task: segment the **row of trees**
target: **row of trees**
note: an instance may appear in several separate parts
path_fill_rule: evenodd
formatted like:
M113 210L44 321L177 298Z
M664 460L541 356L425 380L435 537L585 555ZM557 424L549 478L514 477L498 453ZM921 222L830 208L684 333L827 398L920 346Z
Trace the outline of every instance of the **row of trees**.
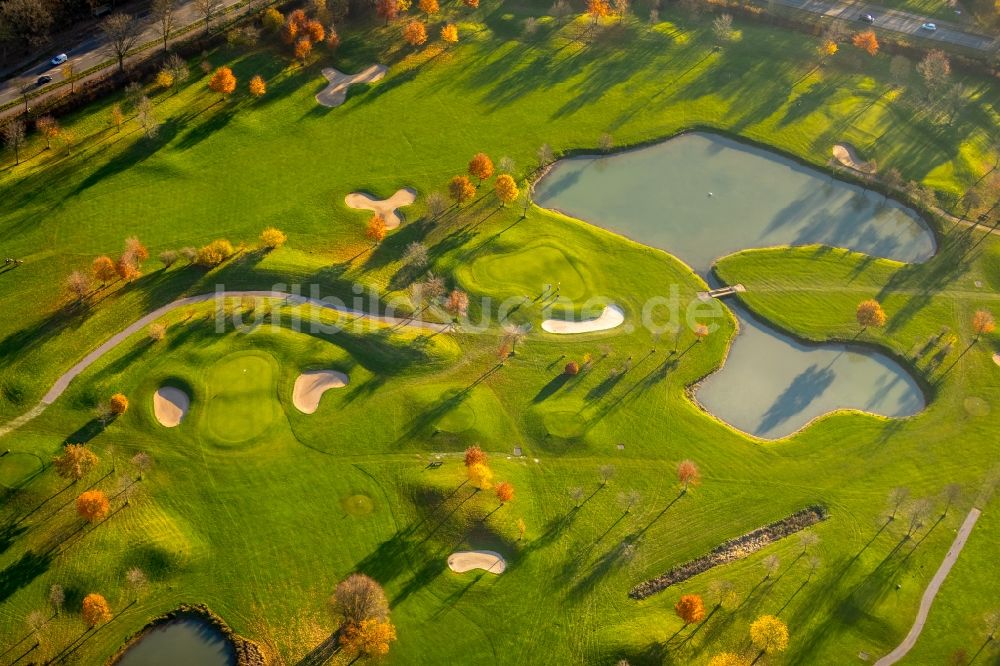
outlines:
M478 490L490 490L493 486L494 474L488 463L488 456L477 444L466 448L464 455L464 462L469 482ZM496 485L495 494L502 506L514 498L514 485L507 481L501 481Z
M859 303L856 309L856 319L863 332L869 328L883 328L887 322L888 318L881 304L876 299L868 299ZM995 318L990 311L983 309L977 309L971 319L971 327L974 334L973 344L977 343L983 335L987 335L995 331L996 327Z

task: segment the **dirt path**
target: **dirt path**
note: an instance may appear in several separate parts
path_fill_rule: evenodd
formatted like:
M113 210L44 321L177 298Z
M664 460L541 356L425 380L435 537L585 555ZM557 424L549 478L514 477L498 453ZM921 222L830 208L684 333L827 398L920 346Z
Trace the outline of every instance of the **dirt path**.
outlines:
M0 426L0 438L38 416L63 393L72 381L96 361L132 335L140 331L157 319L178 308L206 302L218 298L240 298L244 296L280 300L296 305L310 305L369 320L391 325L401 325L439 332L449 331L449 325L417 321L410 319L369 314L348 308L338 306L318 300L274 291L224 291L182 298L167 304L149 313L116 334L85 356L58 379L37 405L24 414Z
M973 508L966 517L943 561L923 594L915 621L906 637L894 650L877 661L875 666L888 666L894 664L905 656L915 644L924 626L932 604L942 584L956 561L981 513L978 508Z

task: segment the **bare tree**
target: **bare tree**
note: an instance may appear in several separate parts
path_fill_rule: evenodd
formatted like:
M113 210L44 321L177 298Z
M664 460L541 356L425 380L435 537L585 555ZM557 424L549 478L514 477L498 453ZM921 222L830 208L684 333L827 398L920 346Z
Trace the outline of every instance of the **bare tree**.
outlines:
M712 23L712 30L716 37L720 41L727 42L732 40L734 35L733 24L733 17L729 14L721 14L714 19Z
M933 502L928 498L922 498L914 501L908 510L909 518L908 529L906 535L907 538L911 537L918 529L923 526L924 522L931 514L933 510Z
M359 625L363 620L372 619L385 620L389 613L388 603L384 591L375 580L364 574L356 573L349 576L337 586L330 601L333 612L343 625Z
M136 469L138 473L137 478L138 480L142 480L143 474L151 468L153 464L153 460L151 456L145 452L139 451L131 459L131 463Z
M551 164L555 160L552 148L546 143L541 146L538 151L538 155L540 166L545 167Z
M516 347L518 343L523 341L527 337L528 329L524 326L518 325L511 322L508 322L503 325L502 332L502 338L503 342L510 344L511 351L511 355L516 354Z
M809 558L809 570L808 577L812 577L821 566L823 561L817 556L813 556Z
M945 502L945 506L942 515L946 515L953 504L954 504L960 501L963 495L963 489L961 485L953 482L945 487L942 492L942 496Z
M174 20L174 11L176 8L176 0L153 0L151 11L156 23L157 29L162 39L164 52L167 52L169 36L172 32Z
M185 60L177 54L173 53L168 56L164 63L164 67L172 76L174 80L174 93L176 93L179 84L189 78L190 71Z
M772 554L767 556L762 560L761 565L765 572L765 579L769 578L779 570L780 566L780 558L776 555Z
M36 645L41 645L42 641L42 630L47 623L47 619L44 612L36 609L36 610L30 612L26 619L26 623L35 637Z
M611 151L613 147L614 143L612 135L608 133L604 133L599 137L598 146L601 152L607 153Z
M819 541L819 536L811 531L804 531L799 534L799 540L804 553L808 552L809 548L814 547Z
M7 121L0 129L0 133L2 133L4 144L15 153L15 164L19 164L20 160L20 148L24 143L26 130L24 122L16 118Z
M986 613L983 618L987 634L987 640L990 641L995 640L997 633L1000 633L1000 609L994 609Z
M203 17L205 22L204 31L207 34L212 19L217 11L221 8L223 1L221 0L194 0L194 5L197 10Z
M502 156L497 163L497 171L500 173L513 174L516 168L516 165L513 159L507 156Z
M146 575L142 570L137 567L133 567L128 570L125 575L126 583L134 592L137 601L141 593L148 584L148 580Z
M75 92L75 65L70 62L65 62L61 68L61 72L62 78L70 84L70 92L71 94Z
M124 73L124 60L128 53L135 45L140 35L140 29L137 21L130 15L122 13L116 13L107 17L99 24L99 28L107 41L106 47L110 54L114 56L118 62L119 73Z
M151 100L147 97L143 95L140 99L136 107L138 121L142 127L147 138L153 138L158 134L159 124L155 116L155 109Z
M601 481L601 485L605 486L615 474L615 467L611 465L602 465L599 469L599 476Z
M65 285L68 293L78 303L84 301L90 290L90 280L87 275L79 271L73 271L67 279Z
M428 211L433 219L437 219L448 207L448 200L442 193L434 191L428 194L426 200Z
M50 588L48 600L53 609L55 614L57 615L61 612L65 599L65 593L63 587L58 584L53 584Z
M625 513L629 513L639 502L641 499L641 495L636 489L630 489L629 491L618 494L618 501Z
M708 597L714 601L717 607L730 607L735 605L736 597L735 585L730 581L723 579L718 579L710 582L708 588Z
M581 487L573 487L568 490L568 495L572 498L576 507L579 507L582 499L584 495L584 489Z
M906 502L909 497L909 490L905 487L898 487L891 490L888 497L888 507L890 511L888 518L889 521L893 521L901 507Z
M425 267L429 263L428 249L425 244L418 241L414 241L407 246L404 255L404 262L415 269L420 269Z

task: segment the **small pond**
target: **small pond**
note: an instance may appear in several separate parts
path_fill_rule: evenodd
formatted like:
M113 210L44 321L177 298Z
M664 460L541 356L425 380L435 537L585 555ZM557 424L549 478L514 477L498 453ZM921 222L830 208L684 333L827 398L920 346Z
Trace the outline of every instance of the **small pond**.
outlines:
M693 132L655 145L608 156L579 157L562 160L537 184L535 202L666 251L689 264L706 279L714 259L747 248L820 243L907 262L922 262L935 252L934 235L910 209L769 152L714 135ZM820 415L845 407L889 416L913 415L925 407L925 398L914 380L904 368L884 354L845 344L806 345L752 318L731 300L727 301L741 325L723 369L703 382L696 399L712 413L741 430L767 439L786 436Z
M216 629L202 619L190 617L170 621L149 630L122 655L114 666L235 666L235 652L229 641Z

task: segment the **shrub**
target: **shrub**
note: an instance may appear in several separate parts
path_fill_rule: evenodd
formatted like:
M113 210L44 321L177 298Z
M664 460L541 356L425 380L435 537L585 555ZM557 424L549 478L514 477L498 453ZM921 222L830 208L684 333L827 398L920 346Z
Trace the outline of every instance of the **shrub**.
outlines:
M195 263L204 267L214 267L219 265L233 254L234 250L232 244L227 239L217 239L199 249L195 259Z
M565 366L564 370L564 374L568 376L574 376L579 374L580 370L579 364L575 361L569 361Z
M179 257L178 252L173 250L167 250L160 253L159 258L160 262L164 265L165 268L169 268L171 266L176 262Z
M280 247L286 242L287 238L286 234L274 227L268 227L262 231L260 238L261 246L269 250Z
M129 402L125 395L120 393L115 393L109 400L109 407L112 414L116 416L123 414L128 410Z

